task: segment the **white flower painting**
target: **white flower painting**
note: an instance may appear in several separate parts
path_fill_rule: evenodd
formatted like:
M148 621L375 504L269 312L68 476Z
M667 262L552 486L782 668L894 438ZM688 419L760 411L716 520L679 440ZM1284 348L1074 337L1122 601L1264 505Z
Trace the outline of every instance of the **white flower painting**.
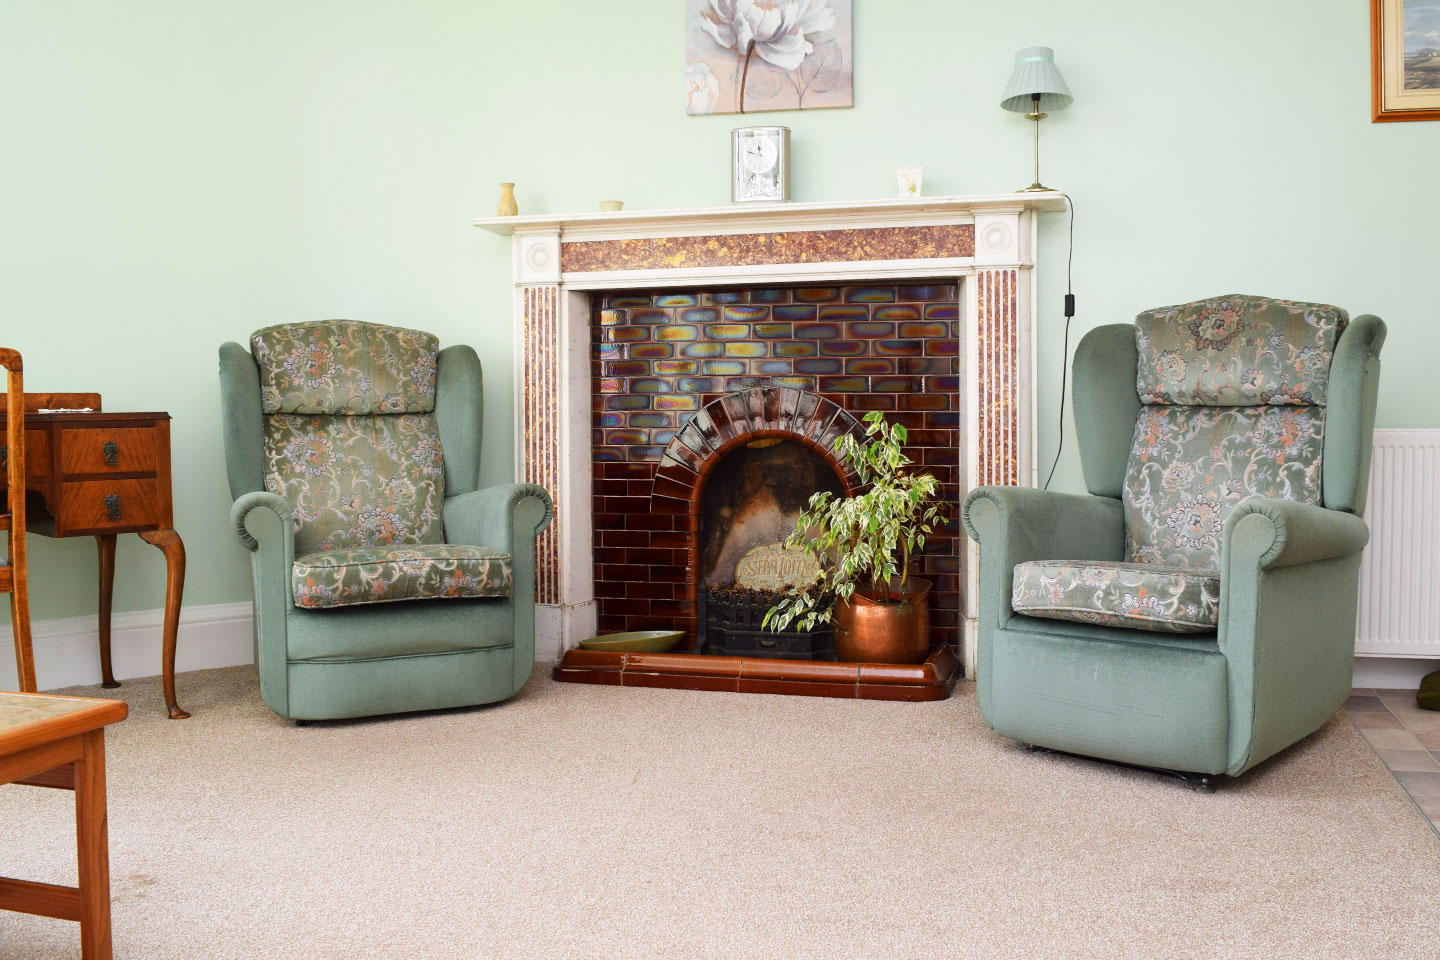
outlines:
M726 114L853 106L852 0L687 0L687 112L691 114Z

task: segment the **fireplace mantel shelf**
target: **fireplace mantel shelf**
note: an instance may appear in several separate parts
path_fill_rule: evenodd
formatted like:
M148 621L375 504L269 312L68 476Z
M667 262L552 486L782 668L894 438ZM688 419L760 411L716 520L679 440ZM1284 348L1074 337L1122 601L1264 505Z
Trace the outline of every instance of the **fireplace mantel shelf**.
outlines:
M747 203L713 207L475 218L473 225L501 236L539 232L590 232L609 234L649 232L678 226L726 228L793 225L799 228L819 221L874 222L918 222L934 217L953 218L958 214L1016 212L1025 209L1047 212L1063 211L1065 203L1063 192L1046 192L845 201L818 201L771 204Z

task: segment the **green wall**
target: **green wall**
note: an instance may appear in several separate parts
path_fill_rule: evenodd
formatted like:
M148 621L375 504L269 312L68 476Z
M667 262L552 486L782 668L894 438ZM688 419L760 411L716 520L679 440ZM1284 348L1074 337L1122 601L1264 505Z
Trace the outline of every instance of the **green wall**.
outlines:
M190 550L186 602L201 605L249 598L246 556L231 538L218 426L215 347L265 324L337 316L422 327L479 349L487 370L485 478L498 483L511 475L509 243L468 225L494 208L499 180L515 180L522 212L591 211L599 198L623 197L630 209L727 203L727 144L736 117L687 118L683 103L683 5L677 1L502 3L492 0L45 0L0 0L0 342L24 351L31 390L99 389L111 410L167 409L173 413L177 525ZM1028 122L995 106L1018 46L1052 44L1077 101L1045 122L1044 179L1076 197L1076 332L1158 305L1234 290L1325 301L1384 316L1391 325L1380 425L1440 428L1440 415L1420 394L1434 376L1440 123L1370 124L1367 2L1316 0L1306 3L1034 0L1025 4L855 0L855 109L761 116L792 127L794 200L891 197L896 164L925 163L927 193L998 193L1030 182ZM37 539L32 549L35 617L79 616L93 610L93 544ZM1041 456L1054 449L1064 277L1053 266L1040 292ZM160 606L164 571L159 552L126 537L120 552L117 611ZM1064 218L1050 215L1042 230L1042 253L1055 266L1064 254ZM1072 447L1062 462L1056 486L1080 486Z

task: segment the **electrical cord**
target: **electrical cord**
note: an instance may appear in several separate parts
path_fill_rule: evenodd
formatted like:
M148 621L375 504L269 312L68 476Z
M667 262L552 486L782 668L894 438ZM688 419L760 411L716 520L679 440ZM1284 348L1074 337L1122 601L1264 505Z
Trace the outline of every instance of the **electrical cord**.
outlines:
M1069 214L1067 264L1067 290L1064 303L1065 322L1062 355L1062 375L1061 392L1058 419L1058 436L1057 449L1048 476L1042 489L1048 490L1063 449L1064 437L1064 415L1069 365L1069 353L1068 344L1070 324L1075 312L1075 302L1072 283L1073 262L1074 208L1073 202L1067 193L1065 197Z

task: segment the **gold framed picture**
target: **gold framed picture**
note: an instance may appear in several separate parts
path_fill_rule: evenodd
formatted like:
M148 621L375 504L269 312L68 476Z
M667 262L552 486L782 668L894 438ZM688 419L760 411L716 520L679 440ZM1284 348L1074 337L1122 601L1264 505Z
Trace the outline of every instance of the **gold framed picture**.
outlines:
M1372 58L1372 121L1440 120L1440 0L1371 0Z

